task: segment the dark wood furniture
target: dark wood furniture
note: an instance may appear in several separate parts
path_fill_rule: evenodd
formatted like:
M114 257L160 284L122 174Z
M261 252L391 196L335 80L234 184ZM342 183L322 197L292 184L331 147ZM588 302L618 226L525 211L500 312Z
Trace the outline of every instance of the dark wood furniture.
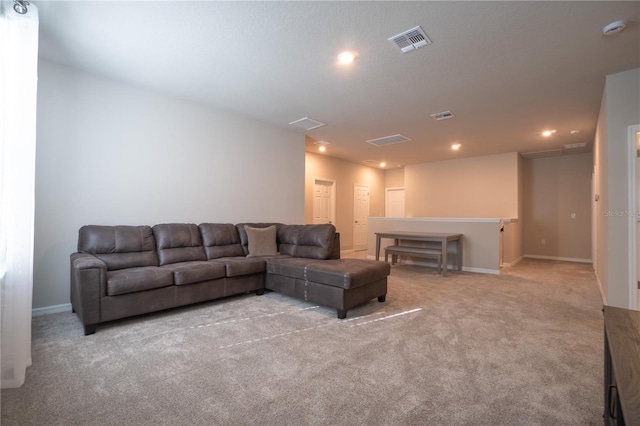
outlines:
M604 306L604 313L604 425L640 425L640 312L626 309Z
M440 243L442 254L443 276L447 276L448 262L448 245L451 241L456 243L456 256L457 270L462 271L462 261L463 257L462 250L462 234L446 233L418 232L391 231L389 232L376 232L376 250L375 259L379 261L380 252L381 238L387 238L394 239L394 246L401 246L400 241L432 242L436 242ZM412 247L406 245L402 247Z

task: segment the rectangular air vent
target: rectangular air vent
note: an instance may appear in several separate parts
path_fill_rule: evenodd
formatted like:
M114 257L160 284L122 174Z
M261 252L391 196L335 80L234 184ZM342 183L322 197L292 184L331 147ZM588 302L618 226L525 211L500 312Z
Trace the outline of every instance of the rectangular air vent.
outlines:
M368 140L365 142L378 146L385 146L410 141L411 139L399 134L395 134L397 135L393 135L375 139Z
M307 117L304 117L300 119L289 123L291 125L300 128L304 130L310 130L321 127L327 124Z
M438 113L434 114L430 114L432 115L430 116L439 121L442 120L451 119L449 118L453 118L456 116L450 111L445 111L443 112Z
M426 46L432 43L420 26L415 27L395 36L389 38L388 40L394 44L404 53Z
M587 146L587 143L585 142L581 142L583 143L579 143L567 144L563 145L565 150L568 149L576 149L583 148Z
M563 155L563 151L560 149L550 149L552 150L535 151L531 152L527 152L521 153L521 156L526 159L543 158Z

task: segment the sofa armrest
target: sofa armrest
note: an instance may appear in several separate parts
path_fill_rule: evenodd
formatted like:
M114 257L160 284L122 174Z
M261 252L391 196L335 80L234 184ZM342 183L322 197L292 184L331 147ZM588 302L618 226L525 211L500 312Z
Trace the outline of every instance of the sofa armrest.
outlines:
M105 290L106 286L107 267L104 262L91 254L81 253L74 253L70 255L71 275L71 301L73 309L78 315L85 327L85 334L91 334L86 331L96 328L91 326L100 322L100 300Z

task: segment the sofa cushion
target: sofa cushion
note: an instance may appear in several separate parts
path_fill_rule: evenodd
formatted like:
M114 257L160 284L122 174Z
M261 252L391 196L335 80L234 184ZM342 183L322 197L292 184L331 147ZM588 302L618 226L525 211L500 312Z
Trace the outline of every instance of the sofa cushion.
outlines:
M226 270L226 277L233 277L258 273L264 273L266 269L266 261L262 258L249 258L242 256L244 257L238 257L220 258L210 261L213 262L218 262L224 266Z
M191 261L205 261L206 257L199 228L194 224L159 224L152 227L156 242L159 260L160 265Z
M113 296L164 287L173 285L173 275L172 271L163 269L158 267L138 267L107 272L107 296Z
M237 228L232 224L204 223L199 225L200 230L207 259L213 259L225 257L240 256L246 256L240 242L240 237Z
M390 273L390 265L385 262L381 262L373 260L357 259L336 259L334 260L327 260L310 264L306 268L306 280L341 288L348 289L358 287L387 277Z
M172 271L175 285L181 285L194 283L222 278L225 276L225 266L222 264L205 261L194 261L192 262L180 262L161 266L161 268Z
M275 225L264 228L255 228L245 225L244 227L247 235L248 247L248 252L247 257L272 256L278 255L276 238L277 230Z
M329 259L333 252L336 229L334 225L330 224L318 224L316 225L305 225L300 228L298 238L293 253L293 257L301 257L315 259Z
M303 258L282 257L266 258L266 270L268 274L273 274L297 278L302 280L306 280L306 269L308 266L318 262L318 260Z
M106 264L108 270L115 270L134 267L159 266L154 237L150 226L110 226L88 225L80 228L78 242L78 251L96 256Z
M238 232L240 238L240 242L245 256L249 254L247 232L246 234L245 225L254 228L264 228L275 225L277 230L284 225L280 223L240 223L235 225ZM275 242L278 242L277 237Z
M286 255L293 256L295 248L299 241L300 230L306 225L282 225L278 227L277 232L278 250L281 254Z

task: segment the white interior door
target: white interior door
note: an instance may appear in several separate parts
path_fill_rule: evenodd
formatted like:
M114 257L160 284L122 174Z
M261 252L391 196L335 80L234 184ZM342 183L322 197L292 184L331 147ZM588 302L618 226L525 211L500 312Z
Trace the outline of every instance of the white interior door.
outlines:
M386 190L385 217L395 217L400 218L405 216L405 192L404 188L387 188Z
M335 181L315 178L314 183L313 212L313 223L316 224L335 223Z
M365 185L354 184L354 242L353 246L355 251L363 250L367 249L368 217L369 215L369 187Z

